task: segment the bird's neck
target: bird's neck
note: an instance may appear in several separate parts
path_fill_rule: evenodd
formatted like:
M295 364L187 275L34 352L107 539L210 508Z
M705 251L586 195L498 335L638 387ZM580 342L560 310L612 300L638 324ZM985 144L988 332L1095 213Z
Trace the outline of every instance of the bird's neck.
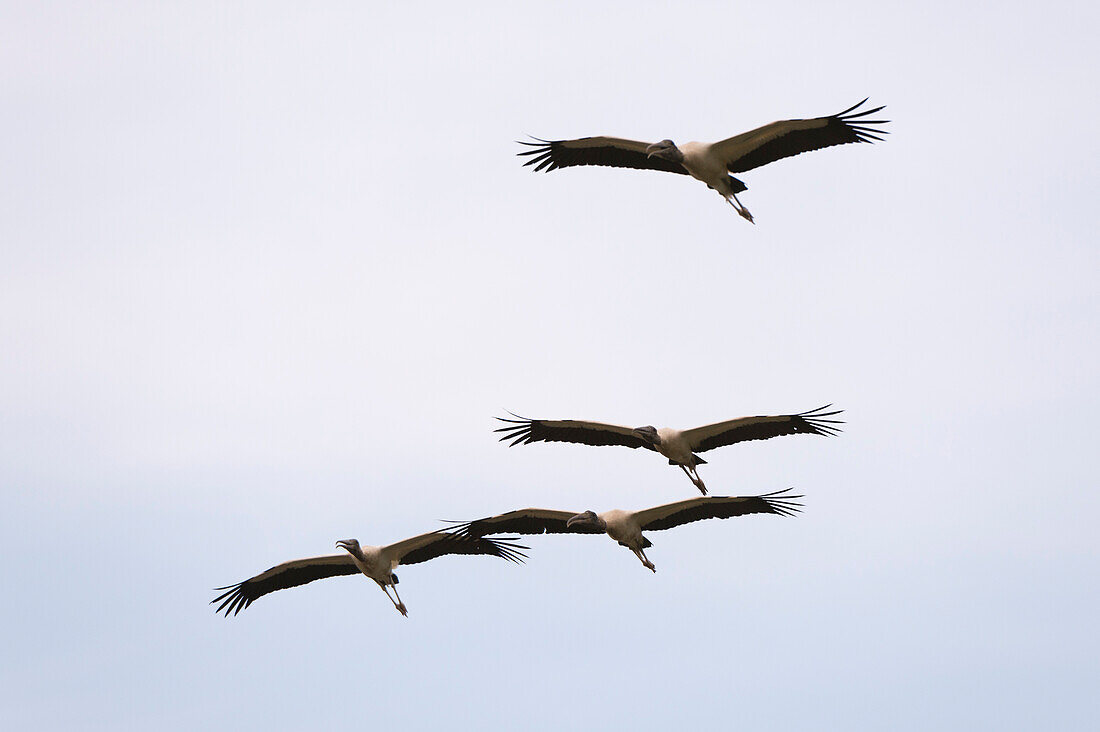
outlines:
M346 549L362 572L371 569L372 563L361 547L356 547L354 548L348 548Z

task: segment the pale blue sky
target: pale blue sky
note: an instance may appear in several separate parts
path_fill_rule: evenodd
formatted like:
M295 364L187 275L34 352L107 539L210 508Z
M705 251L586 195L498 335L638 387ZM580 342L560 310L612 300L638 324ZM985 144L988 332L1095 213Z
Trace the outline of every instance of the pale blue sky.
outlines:
M992 729L1088 729L1100 713L1100 557L1096 414L1100 409L1096 229L1097 9L1090 3L501 4L484 10L429 4L0 3L0 548L9 559L0 566L0 725L7 729L138 729L506 728ZM846 432L835 439L792 437L709 453L704 477L715 494L759 493L793 486L806 495L803 515L700 523L652 536L653 576L626 551L599 537L533 537L527 566L459 556L401 570L404 620L367 579L339 578L266 597L230 621L213 614L210 591L290 558L332 552L338 538L385 544L457 520L533 505L572 510L644 507L692 496L689 481L652 454L551 444L506 450L489 431L506 408L527 415L687 427L741 415L801 411L830 401L846 409ZM887 143L818 151L745 174L752 227L700 183L676 176L598 168L534 175L513 155L522 136L716 140L779 118L832 114L869 95L892 119Z

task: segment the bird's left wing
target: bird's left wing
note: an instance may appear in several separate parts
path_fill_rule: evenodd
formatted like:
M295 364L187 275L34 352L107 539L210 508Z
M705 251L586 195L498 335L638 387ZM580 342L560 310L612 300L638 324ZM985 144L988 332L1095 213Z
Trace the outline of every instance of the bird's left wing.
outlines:
M513 440L509 446L542 441L551 442L569 442L597 446L616 445L629 447L635 449L641 447L653 449L651 445L634 434L632 427L580 420L541 420L524 418L514 415L517 419L496 418L506 425L493 431L504 434L499 441Z
M575 524L571 527L567 526L568 521L578 512L561 511L537 508L527 508L459 524L450 529L455 535L462 536L478 537L495 534L508 533L526 534L561 533L604 533L588 524Z
M837 114L813 119L795 119L778 121L713 144L710 151L724 161L730 173L742 173L786 157L841 144L879 141L883 139L880 135L889 133L879 128L866 126L886 124L889 120L869 120L863 118L882 110L884 106L859 112L854 112L868 100L865 100Z
M247 607L258 598L271 592L301 585L317 580L336 576L357 574L359 570L350 555L346 554L313 557L294 560L273 567L262 573L235 585L215 588L216 591L226 590L210 603L221 603L215 612L225 612L226 618L231 614L235 615Z
M825 411L832 405L826 405L814 410L792 415L762 416L745 417L686 430L682 434L689 444L693 452L702 452L743 441L760 440L795 434L809 434L832 436L842 430L834 425L843 424L842 420L830 419L844 410Z
M655 157L647 157L646 150L651 143L602 136L567 140L550 141L534 138L535 142L518 142L532 148L516 154L520 156L534 156L524 164L524 167L534 165L534 171L549 171L565 167L590 165L655 170L683 174L688 174L682 164Z
M757 513L767 513L789 516L800 510L801 504L795 501L803 496L789 494L790 488L785 490L758 496L731 497L713 496L702 496L635 512L635 517L643 531L655 531L668 529L692 522L708 519L721 519Z
M460 536L442 531L436 531L420 535L383 547L384 552L390 557L403 565L420 563L449 554L476 555L494 556L521 564L526 556L522 551L528 547L517 544L507 538L493 539Z

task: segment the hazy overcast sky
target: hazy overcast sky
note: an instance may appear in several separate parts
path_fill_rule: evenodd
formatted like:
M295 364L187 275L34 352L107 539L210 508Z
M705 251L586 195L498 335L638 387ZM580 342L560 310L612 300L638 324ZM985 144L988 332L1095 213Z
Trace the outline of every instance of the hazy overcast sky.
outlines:
M0 574L0 727L37 730L378 729L1091 729L1100 713L1100 522L1097 186L1097 12L1095 3L632 3L468 5L422 3L0 3ZM493 418L505 413L687 427L744 415L798 412L830 402L846 410L845 432L836 438L791 437L708 452L703 475L714 494L755 494L793 486L806 497L803 515L704 522L651 535L655 575L604 537L530 537L527 565L455 556L400 570L404 620L366 578L338 578L268 596L229 621L212 611L213 590L292 558L334 552L338 538L384 544L458 520L534 505L569 510L648 507L694 495L682 473L648 452L551 444L509 449L495 442ZM608 134L644 140L718 140L777 119L834 114L869 95L891 121L887 142L817 151L744 174L753 227L701 183L679 176L592 167L538 175L521 167L516 140Z

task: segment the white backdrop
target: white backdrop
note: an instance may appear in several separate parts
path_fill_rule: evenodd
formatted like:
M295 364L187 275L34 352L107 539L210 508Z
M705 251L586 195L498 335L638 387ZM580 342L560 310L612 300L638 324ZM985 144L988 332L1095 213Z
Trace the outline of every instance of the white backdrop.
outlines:
M0 4L0 520L1 722L8 729L384 728L712 728L788 729L1087 728L1098 710L1097 365L1096 9L1086 3L1002 4L554 4L534 5L261 4ZM552 444L506 449L490 432L507 409L530 416L687 427L742 415L800 412L831 401L848 411L838 438L791 437L708 452L704 477L714 494L754 494L792 486L806 495L803 515L706 522L652 535L653 576L626 551L599 537L531 537L527 566L458 556L399 570L410 617L402 620L371 582L344 577L268 596L230 621L213 614L211 591L291 558L334 552L337 538L384 544L440 525L531 505L573 510L644 507L693 495L682 473L650 453ZM640 139L717 140L777 119L832 114L869 95L891 121L888 141L811 153L744 174L753 227L700 183L678 176L590 167L537 175L521 167L516 140L608 134Z

